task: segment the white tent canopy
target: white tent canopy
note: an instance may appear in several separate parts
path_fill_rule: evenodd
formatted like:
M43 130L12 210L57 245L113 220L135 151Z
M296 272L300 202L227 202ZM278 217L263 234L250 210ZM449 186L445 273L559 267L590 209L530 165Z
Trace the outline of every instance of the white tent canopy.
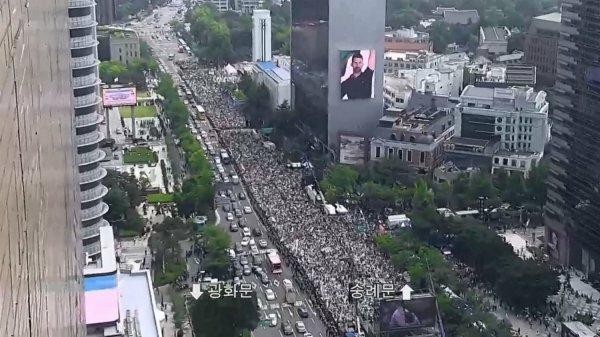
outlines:
M228 64L224 67L224 71L229 75L235 75L237 74L237 70L230 64Z

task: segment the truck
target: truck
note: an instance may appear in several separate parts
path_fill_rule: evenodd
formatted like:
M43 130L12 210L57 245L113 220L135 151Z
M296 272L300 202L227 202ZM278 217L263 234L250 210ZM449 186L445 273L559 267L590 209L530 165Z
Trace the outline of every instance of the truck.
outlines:
M296 295L294 291L292 282L288 279L284 279L282 283L285 291L285 298L287 303L290 304L294 304L296 300Z

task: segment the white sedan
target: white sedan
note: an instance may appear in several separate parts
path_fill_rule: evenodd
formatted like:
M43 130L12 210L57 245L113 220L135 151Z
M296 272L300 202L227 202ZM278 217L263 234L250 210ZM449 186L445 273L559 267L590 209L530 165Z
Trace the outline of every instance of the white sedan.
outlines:
M252 213L252 210L250 206L246 206L242 209L244 209L244 213L248 214Z
M276 297L274 291L271 289L266 289L265 291L266 299L269 301L274 301Z
M243 237L242 242L241 240L241 245L244 247L248 246L250 240L249 237Z
M248 241L250 240L251 232L250 234L250 229L248 227L244 227L243 230L243 235L244 237L248 237Z
M228 212L226 216L226 219L229 221L233 221L234 219L233 214L229 212Z

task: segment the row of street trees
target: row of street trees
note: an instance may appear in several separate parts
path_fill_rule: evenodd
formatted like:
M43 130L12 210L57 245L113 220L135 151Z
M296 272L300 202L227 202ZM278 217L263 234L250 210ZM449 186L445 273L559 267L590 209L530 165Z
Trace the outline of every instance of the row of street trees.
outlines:
M198 141L191 133L186 125L189 117L189 111L179 97L176 89L172 80L169 76L165 75L161 78L156 92L164 98L163 105L165 114L169 120L174 134L178 137L180 146L184 150L190 177L183 181L181 190L175 194L174 199L181 215L187 217L193 214L207 214L211 208L214 194L213 181L213 177L210 165L202 148Z
M99 74L103 83L111 84L115 83L124 84L134 83L137 88L145 88L146 84L146 77L145 72L155 73L158 69L158 63L151 58L149 47L146 42L141 41L140 50L141 48L141 58L135 59L127 65L118 61L104 61L99 64Z

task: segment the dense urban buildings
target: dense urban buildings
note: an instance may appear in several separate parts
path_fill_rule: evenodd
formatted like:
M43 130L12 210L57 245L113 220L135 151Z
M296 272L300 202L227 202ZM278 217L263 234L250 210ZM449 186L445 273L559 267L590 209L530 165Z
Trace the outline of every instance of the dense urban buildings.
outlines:
M537 70L537 80L539 84L544 87L550 87L554 85L557 67L558 41L560 35L561 23L561 12L556 12L531 18L532 20L525 38L525 63L535 66Z
M313 133L321 143L328 146L330 152L335 153L340 134L346 132L368 137L375 128L382 114L383 106L382 90L383 82L383 69L385 2L374 3L355 0L342 2L334 1L299 0L292 2L292 34L291 41L293 102L307 131ZM361 13L360 21L348 19L353 13Z
M516 171L527 175L532 166L537 165L543 156L545 146L549 140L550 128L548 117L548 104L545 91L536 92L531 88L524 87L502 88L477 87L470 85L463 90L458 107L455 111L455 134L459 137L493 142L499 145L493 156L492 172L501 169L508 171Z
M269 10L254 10L252 17L252 61L258 61L262 62L271 61L272 57L271 30L271 19Z
M107 154L98 146L105 137L98 127L104 118L100 109L101 96L100 91L100 82L98 70L97 39L95 13L95 2L91 0L71 0L69 4L69 18L72 76L72 81L74 101L75 141L77 149L77 162L79 170L79 184L81 192L81 217L83 248L86 258L86 264L95 262L101 256L100 228L109 224L102 216L108 212L108 205L101 200L109 190L102 184L102 180L108 172L103 168L99 164Z
M73 102L70 73L68 9L83 1L52 1L40 0L28 5L21 2L3 2L0 6L0 28L5 36L0 41L2 62L0 62L0 152L2 156L0 186L0 291L1 300L0 335L24 337L85 337L82 279L83 256L80 242L81 238L77 165L75 147L79 140L74 134Z
M545 217L547 244L551 258L560 264L574 266L582 270L587 274L598 274L600 267L600 226L598 222L600 211L600 175L597 166L600 159L600 115L597 110L600 105L600 65L597 60L600 53L600 3L593 0L564 0L562 8L562 25L559 39L553 117L553 129L550 156L550 174L548 180L548 198L545 208Z

